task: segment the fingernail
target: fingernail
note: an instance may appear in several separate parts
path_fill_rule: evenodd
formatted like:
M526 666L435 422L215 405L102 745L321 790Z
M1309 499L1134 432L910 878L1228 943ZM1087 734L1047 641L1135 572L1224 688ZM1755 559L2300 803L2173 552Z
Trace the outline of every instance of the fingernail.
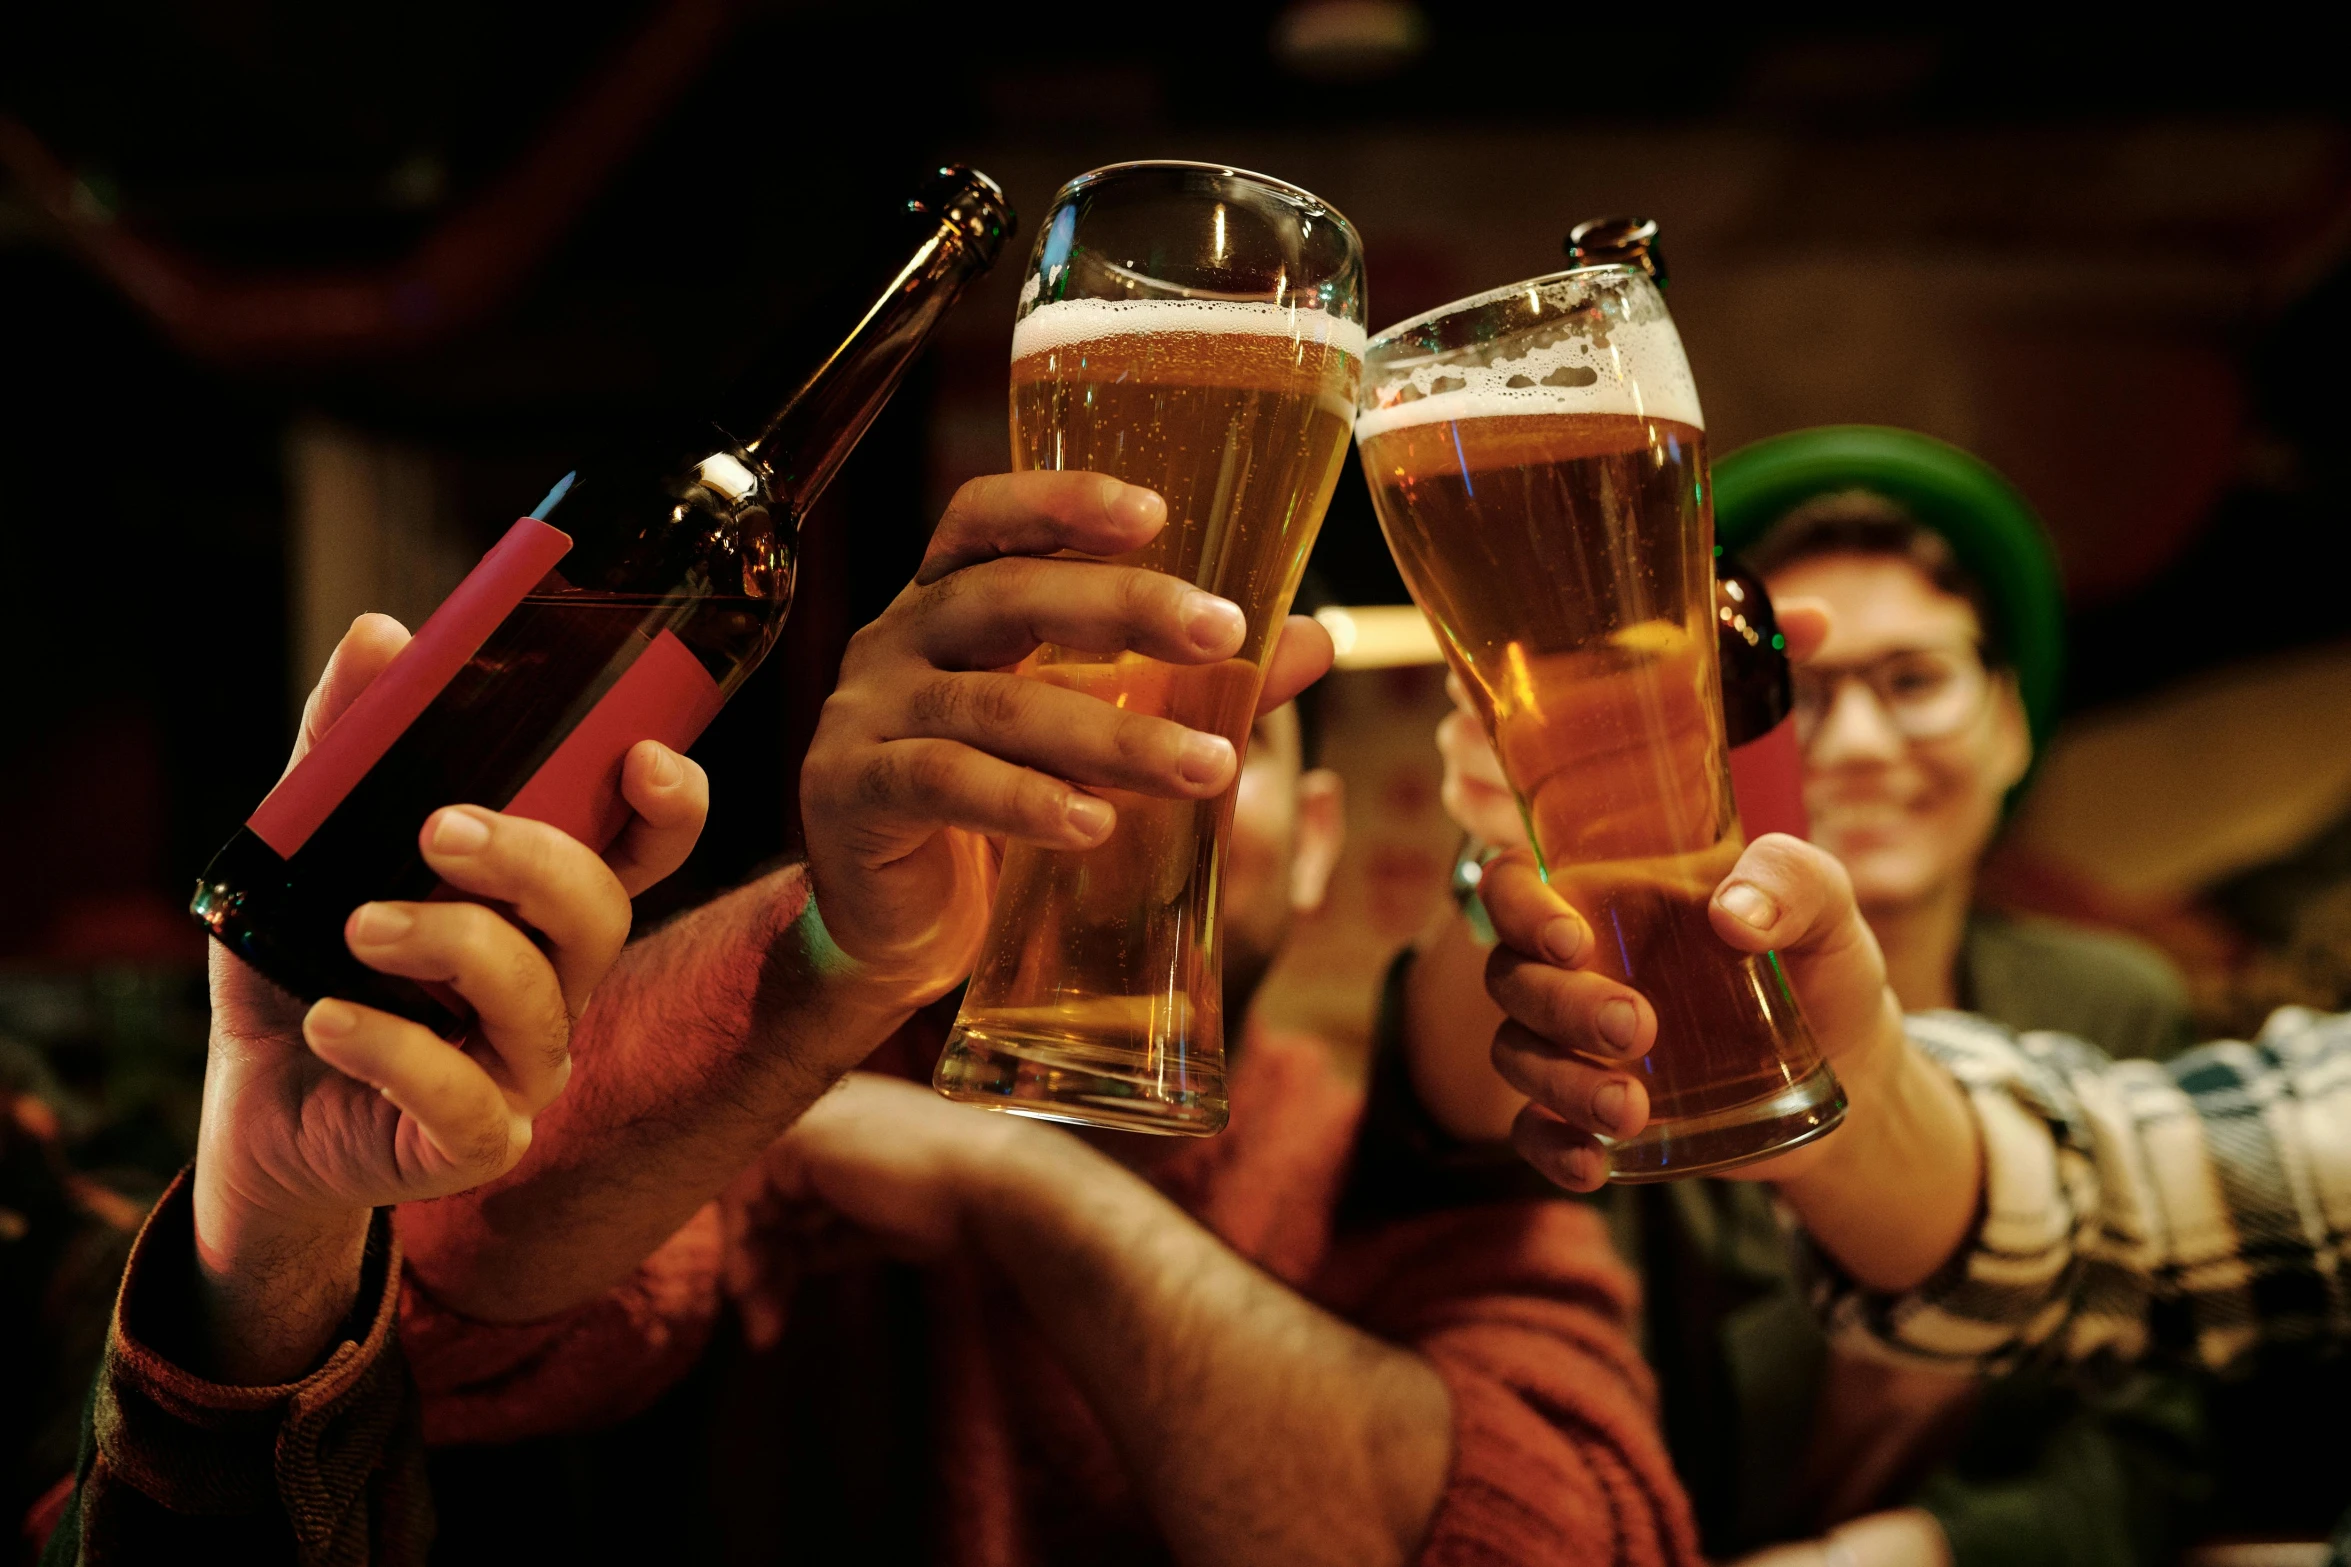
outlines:
M1204 652L1234 646L1245 632L1246 624L1242 611L1234 604L1208 593L1196 591L1187 594L1181 614L1186 632L1194 646Z
M1110 519L1131 529L1155 529L1168 518L1168 503L1159 497L1159 492L1136 484L1119 484L1116 479L1103 479L1103 510L1110 513Z
M1547 922L1541 931L1541 941L1544 952L1553 962L1564 964L1572 963L1580 953L1584 944L1584 930L1581 920L1562 914Z
M370 944L381 944L395 941L408 934L415 924L415 916L406 910L382 903L372 903L361 906L351 925L352 940Z
M1606 1003L1598 1010L1597 1025L1602 1037L1620 1052L1629 1052L1635 1045L1638 1022L1637 1010L1631 1001L1619 997Z
M1109 831L1115 820L1115 810L1109 803L1091 795L1077 794L1072 796L1066 810L1066 818L1073 831L1088 841L1097 840Z
M1628 1110L1629 1093L1626 1085L1618 1081L1607 1082L1595 1093L1592 1103L1592 1111L1602 1129L1613 1132L1620 1128Z
M1579 1189L1594 1189L1603 1182L1605 1171L1601 1156L1597 1150L1580 1147L1568 1156L1567 1163L1572 1185Z
M1159 497L1159 492L1136 484L1120 484L1118 498L1110 503L1110 515L1133 529L1156 529L1168 519L1168 503Z
M306 1031L313 1036L337 1038L351 1034L358 1026L360 1019L358 1010L349 1004L333 999L327 999L319 1002L312 1008L306 1020Z
M682 763L675 753L664 747L656 751L654 761L649 768L651 780L656 786L664 789L676 786L685 777Z
M1768 930L1777 919L1778 909L1773 900L1752 884L1732 883L1718 891L1716 902L1735 918L1757 930Z
M1234 747L1224 737L1193 730L1185 739L1178 768L1186 782L1199 786L1223 782L1229 775L1234 758Z
M461 810L448 810L440 814L433 833L432 846L436 852L451 854L470 854L487 845L491 835L488 825L475 815Z

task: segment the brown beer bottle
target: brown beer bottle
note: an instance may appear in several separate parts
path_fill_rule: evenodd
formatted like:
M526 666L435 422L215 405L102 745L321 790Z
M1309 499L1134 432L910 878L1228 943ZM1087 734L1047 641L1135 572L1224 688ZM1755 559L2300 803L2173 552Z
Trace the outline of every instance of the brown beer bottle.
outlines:
M1802 756L1795 729L1791 668L1769 596L1761 580L1736 559L1719 554L1715 561L1717 637L1729 766L1743 830L1749 840L1769 831L1808 836L1808 822L1802 798Z
M1768 594L1760 580L1735 559L1725 559L1717 545L1715 594L1720 672L1733 791L1747 839L1775 831L1806 837L1809 825L1802 798L1802 760L1794 728L1791 671ZM1626 216L1590 219L1573 226L1562 248L1576 267L1621 264L1639 267L1661 290L1669 280L1658 224L1652 219Z
M471 803L552 823L600 851L627 821L618 781L624 755L642 738L687 748L772 647L791 601L799 524L961 291L994 262L1015 222L1001 190L983 174L943 168L908 205L920 240L838 346L806 377L769 372L737 429L707 425L640 464L575 469L507 533L215 856L200 878L190 911L211 933L281 987L306 1001L330 994L410 1017L454 1038L466 1021L457 999L359 965L344 943L344 920L363 901L428 898L439 884L417 847L423 821L444 804Z

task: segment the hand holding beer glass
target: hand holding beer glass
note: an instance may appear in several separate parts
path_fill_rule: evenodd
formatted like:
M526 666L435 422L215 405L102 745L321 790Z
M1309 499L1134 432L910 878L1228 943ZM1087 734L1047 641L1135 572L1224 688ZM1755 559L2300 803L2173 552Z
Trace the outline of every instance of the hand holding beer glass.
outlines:
M1706 905L1745 845L1730 787L1714 624L1713 532L1702 413L1677 334L1654 283L1634 265L1602 265L1513 284L1388 329L1369 343L1356 436L1382 527L1407 582L1483 721L1525 817L1547 881L1586 918L1599 945L1598 970L1645 993L1658 1015L1654 1046L1639 1065L1652 1107L1646 1129L1607 1146L1611 1181L1649 1181L1719 1170L1785 1151L1834 1127L1845 1104L1772 954L1739 955L1711 930Z
M1236 657L1186 668L1132 653L1046 645L1022 662L1021 673L1226 737L1238 754L1247 744L1264 672L1344 459L1364 353L1362 253L1349 223L1305 191L1238 170L1186 163L1132 163L1093 171L1065 185L1040 229L1013 337L1012 434L1016 469L1093 470L1158 491L1168 506L1164 531L1119 562L1167 572L1240 606L1248 627ZM1111 837L1088 852L1011 845L1002 863L990 930L934 1083L949 1098L1051 1119L1153 1132L1207 1135L1225 1126L1219 886L1237 779L1212 801L1176 801L1105 788L1118 816Z

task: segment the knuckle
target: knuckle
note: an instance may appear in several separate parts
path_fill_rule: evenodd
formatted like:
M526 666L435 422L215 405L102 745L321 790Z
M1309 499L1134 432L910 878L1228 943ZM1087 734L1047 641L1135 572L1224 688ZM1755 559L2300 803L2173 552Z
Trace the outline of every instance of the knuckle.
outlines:
M1569 1038L1584 1019L1580 1014L1596 1012L1597 1000L1586 1000L1580 1006L1577 994L1579 976L1544 967L1530 974L1531 1007L1538 1015L1542 1030L1552 1038Z
M947 792L952 783L955 771L955 752L944 744L924 744L915 749L907 761L905 769L910 792L924 801L934 801Z
M1134 568L1121 568L1113 594L1113 603L1121 619L1132 625L1139 625L1160 618L1167 605L1167 595L1161 584L1172 581L1161 574Z
M1002 793L1002 804L1006 820L1030 824L1041 829L1049 829L1065 815L1061 786L1033 773L1019 772L1006 779Z
M1016 676L1008 677L1000 676L975 683L968 694L967 705L970 719L980 730L993 734L1001 734L1017 728L1028 713L1031 695L1027 682Z
M942 676L917 686L908 698L907 709L909 719L916 724L926 726L952 725L967 704L965 684L952 676Z
M572 1019L560 996L551 997L542 1023L539 1049L542 1065L548 1073L560 1073L567 1069L571 1059L569 1044L572 1028Z
M545 955L526 941L517 941L508 946L492 978L496 993L481 999L536 1038L546 1034L548 1015L561 1009L560 993Z
M634 908L617 874L606 867L608 895L597 900L593 922L586 934L586 945L591 955L601 962L609 962L626 943L634 922Z
M514 997L535 997L543 992L546 969L545 960L537 951L526 944L519 944L508 948L504 965L503 988Z
M469 956L502 950L507 947L509 937L517 934L512 924L495 911L479 903L465 902L454 906L461 910L453 932L458 950L451 955L454 961L461 963Z
M904 787L902 770L894 753L884 749L858 768L854 788L855 801L862 807L878 809L894 804Z
M855 736L864 730L859 719L866 699L862 685L845 674L842 683L825 700L819 710L804 769L821 771L831 767L839 751L855 744Z
M498 1106L473 1128L466 1138L461 1158L471 1169L496 1174L508 1167L514 1140L514 1129L502 1106Z
M1181 742L1165 721L1146 715L1113 709L1111 740L1114 753L1120 760L1131 764L1166 765L1172 762Z
M906 605L916 590L910 589L902 591L898 598L876 619L860 627L851 634L844 645L842 661L843 687L847 685L854 671L875 658L888 640L894 617L902 613L901 606Z
M969 590L978 567L965 566L950 571L935 581L921 588L909 606L909 614L923 618L936 617L951 606Z
M543 887L559 879L568 851L581 847L560 830L542 823L518 817L500 818L493 834L493 850L502 853L508 879L518 887Z
M994 476L982 476L965 481L957 488L942 514L942 528L949 519L960 521L966 513L986 509Z
M1535 1086L1529 1097L1558 1113L1582 1114L1596 1087L1591 1080L1595 1075L1591 1069L1577 1062L1556 1058L1548 1058L1536 1063L1532 1074Z
M461 979L466 968L484 949L485 943L494 939L489 929L496 917L477 903L462 900L421 904L414 936L416 961L432 966L435 977L447 982Z
M1052 563L1030 557L1020 556L993 559L970 568L958 575L988 586L992 600L1008 603L1036 597L1042 588L1050 585Z

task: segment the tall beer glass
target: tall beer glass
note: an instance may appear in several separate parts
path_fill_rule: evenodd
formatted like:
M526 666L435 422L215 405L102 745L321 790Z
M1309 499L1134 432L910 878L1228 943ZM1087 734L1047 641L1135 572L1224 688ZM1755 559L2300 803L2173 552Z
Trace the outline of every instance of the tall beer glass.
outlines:
M1347 220L1305 191L1239 170L1187 163L1134 163L1096 170L1065 185L1042 226L1022 295L1012 347L1011 425L1016 469L1095 470L1159 491L1169 508L1165 531L1122 561L1171 573L1240 605L1248 628L1238 657L1203 668L1047 645L1023 663L1022 672L1247 744L1263 672L1344 460L1363 359L1363 259ZM1119 815L1111 838L1088 852L1056 852L1016 844L1005 854L988 938L934 1082L950 1098L1052 1119L1162 1133L1210 1135L1226 1124L1220 943L1221 872L1234 799L1231 787L1210 802L1171 801L1104 789Z
M1643 1063L1653 1119L1639 1136L1609 1146L1611 1180L1644 1182L1721 1169L1776 1153L1827 1131L1843 1113L1842 1091L1811 1037L1773 954L1744 959L1711 931L1706 906L1745 844L1729 783L1714 625L1713 532L1702 414L1677 334L1655 285L1636 267L1607 264L1514 284L1388 329L1370 342L1356 435L1380 520L1406 581L1479 709L1527 820L1548 881L1589 920L1599 946L1598 968L1646 993L1659 1015L1655 1046Z

